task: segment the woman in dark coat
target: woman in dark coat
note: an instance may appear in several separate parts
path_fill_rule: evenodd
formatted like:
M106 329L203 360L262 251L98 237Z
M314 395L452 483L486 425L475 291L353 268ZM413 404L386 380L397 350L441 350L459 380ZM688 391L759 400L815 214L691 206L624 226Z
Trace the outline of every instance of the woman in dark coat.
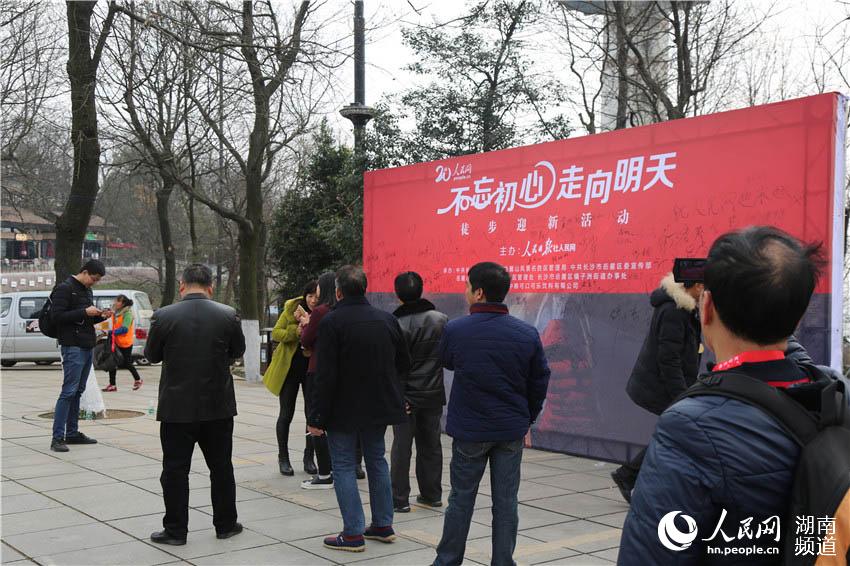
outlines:
M703 288L702 282L687 285L675 282L672 274L668 274L650 297L650 302L654 310L650 328L627 385L626 389L629 396L637 405L659 416L683 392L694 383L698 375L702 349L700 324L698 310L698 300ZM630 501L631 496L645 452L641 450L635 457L611 474L626 501Z
M307 372L305 380L305 412L309 412L309 405L311 401L311 388L312 380L316 372L317 354L316 349L320 322L332 309L336 303L335 273L327 272L320 276L318 280L317 295L318 303L309 316L308 321L301 332L301 344L305 352L309 354ZM326 436L308 436L307 441L312 442L318 465L318 474L311 479L303 481L301 487L305 489L333 489L333 483L330 456Z

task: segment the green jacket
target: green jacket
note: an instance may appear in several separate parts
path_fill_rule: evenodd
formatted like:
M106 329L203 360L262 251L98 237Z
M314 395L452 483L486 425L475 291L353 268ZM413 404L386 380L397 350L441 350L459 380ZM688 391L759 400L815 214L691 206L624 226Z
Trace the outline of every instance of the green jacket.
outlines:
M298 324L294 316L295 311L302 298L298 297L286 301L284 308L272 332L272 339L279 343L275 349L270 363L263 377L263 381L269 391L276 395L279 395L289 371L292 359L296 351L300 346L297 332Z

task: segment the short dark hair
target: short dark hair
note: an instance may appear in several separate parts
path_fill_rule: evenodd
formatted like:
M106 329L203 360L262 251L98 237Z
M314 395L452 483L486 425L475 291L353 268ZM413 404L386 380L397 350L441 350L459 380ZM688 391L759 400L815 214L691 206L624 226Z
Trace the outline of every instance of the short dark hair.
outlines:
M101 261L94 259L90 259L83 264L78 273L86 272L90 275L96 275L105 276L106 272L105 266Z
M394 287L397 297L404 303L415 301L421 298L423 291L423 281L421 277L418 273L411 271L401 273L395 278Z
M337 270L336 275L336 287L340 289L343 297L357 297L364 296L367 288L367 278L365 273L362 268L351 265L346 265Z
M335 272L329 271L321 274L318 280L317 286L320 293L318 305L324 304L331 308L336 305L336 295L335 291L336 285L336 276Z
M122 305L124 307L132 307L134 304L134 302L124 294L119 294L116 298Z
M489 302L499 303L503 302L510 288L511 277L507 270L502 266L493 262L482 262L472 266L468 273L469 282L473 292L479 289L483 290L485 298Z
M720 319L727 328L737 336L760 345L774 344L788 338L794 331L806 310L825 265L821 252L821 243L805 244L778 228L767 226L754 226L722 235L712 244L707 260L705 272L705 288L710 291Z
M189 264L184 270L181 279L184 285L194 285L204 287L212 287L212 273L209 267L200 263Z

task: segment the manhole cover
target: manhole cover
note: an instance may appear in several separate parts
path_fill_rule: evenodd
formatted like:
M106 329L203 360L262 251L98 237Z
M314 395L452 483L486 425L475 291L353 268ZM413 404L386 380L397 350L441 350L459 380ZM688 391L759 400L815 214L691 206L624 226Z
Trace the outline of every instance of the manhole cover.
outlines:
M144 416L145 414L143 411L116 409L106 409L105 414L99 413L95 414L93 420L106 420L130 418ZM53 420L54 412L46 412L38 415L40 418ZM80 419L84 421L82 414L81 414ZM85 420L92 420L91 415L89 418Z

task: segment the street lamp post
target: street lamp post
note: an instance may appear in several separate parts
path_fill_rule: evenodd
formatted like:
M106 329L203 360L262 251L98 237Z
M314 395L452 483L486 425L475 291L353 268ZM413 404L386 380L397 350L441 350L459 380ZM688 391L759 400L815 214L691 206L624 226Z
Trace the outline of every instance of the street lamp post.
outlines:
M365 104L365 25L363 0L354 0L354 7L355 11L354 18L354 78L355 98L353 103L341 108L340 114L351 121L354 127L355 153L358 157L362 156L363 147L363 135L364 129L369 120L375 115L375 110Z

